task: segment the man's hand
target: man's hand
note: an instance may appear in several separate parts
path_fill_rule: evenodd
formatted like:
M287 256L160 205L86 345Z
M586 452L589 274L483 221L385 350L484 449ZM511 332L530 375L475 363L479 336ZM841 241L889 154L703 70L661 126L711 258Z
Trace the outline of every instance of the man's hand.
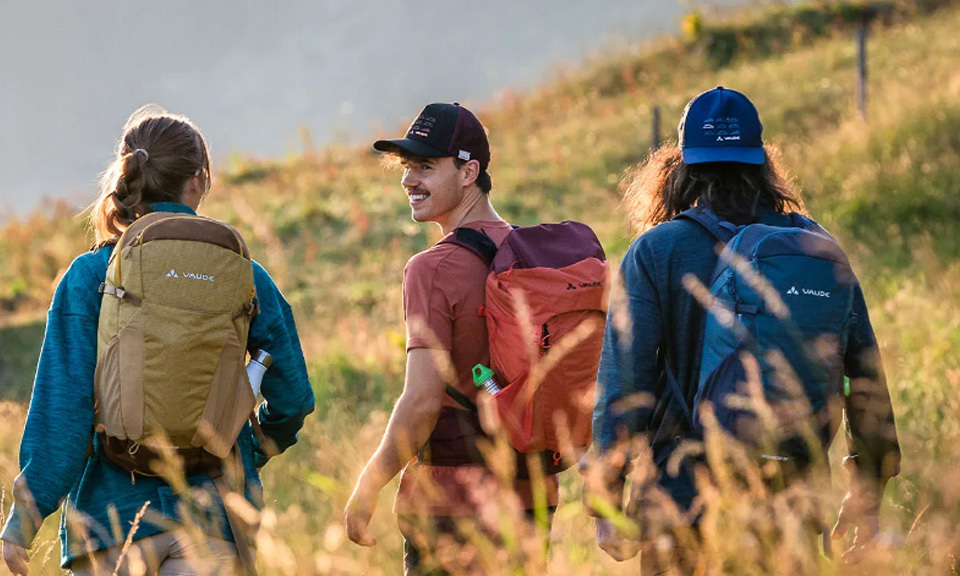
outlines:
M2 555L7 567L11 573L17 576L26 576L29 568L29 557L26 549L14 543L3 541L2 546Z
M641 543L623 535L611 520L604 518L596 518L596 537L598 546L614 559L621 562L635 557L638 553L641 547Z
M371 518L376 507L379 490L373 491L365 489L362 475L344 511L344 521L348 538L358 545L368 547L377 545L377 541L369 532L368 528Z
M344 520L349 539L360 546L375 546L376 540L368 533L368 525L375 509L380 490L396 476L427 442L438 420L445 397L445 381L437 367L438 362L452 368L448 353L431 349L417 348L408 351L404 389L392 412L379 447L365 467L344 512Z
M844 537L852 526L854 530L854 540L850 548L844 552L841 556L844 561L851 562L855 561L873 541L879 531L879 513L882 490L853 488L845 496L842 502L837 521L831 533L832 539L839 539Z

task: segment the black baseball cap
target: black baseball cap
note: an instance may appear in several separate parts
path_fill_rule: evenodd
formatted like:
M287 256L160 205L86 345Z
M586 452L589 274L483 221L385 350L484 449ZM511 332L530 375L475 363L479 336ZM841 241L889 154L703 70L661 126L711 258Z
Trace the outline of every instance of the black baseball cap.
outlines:
M408 129L404 139L384 140L377 140L373 146L377 151L397 153L404 152L427 158L454 157L463 160L478 160L481 170L486 170L490 161L490 149L484 128L474 114L458 103L433 103L426 106Z
M687 164L696 164L710 162L733 162L758 165L765 162L762 134L763 127L756 108L745 95L737 91L719 86L698 95L687 104L678 129L683 162Z

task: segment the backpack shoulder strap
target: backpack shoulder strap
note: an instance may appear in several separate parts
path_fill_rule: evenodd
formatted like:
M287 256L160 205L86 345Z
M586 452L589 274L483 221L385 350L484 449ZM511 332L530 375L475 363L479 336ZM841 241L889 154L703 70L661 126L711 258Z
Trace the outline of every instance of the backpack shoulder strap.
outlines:
M477 405L472 402L461 392L449 384L446 384L446 393L461 406L470 411L474 412L478 411Z
M666 379L671 392L677 404L683 413L691 427L694 425L694 421L691 407L688 404L682 388L671 367L669 358L665 356L664 361Z
M731 240L742 228L720 218L716 214L706 207L696 206L685 211L677 215L674 219L684 219L691 220L699 224L719 241L725 244Z
M458 227L439 243L452 244L462 247L477 255L489 268L498 250L498 245L485 233L468 227ZM446 384L446 393L465 409L476 412L478 407L452 385Z
M814 220L797 212L790 212L791 225L794 227L803 229L819 233L831 238L834 238L821 225Z
M457 228L439 243L458 245L469 250L476 255L489 266L492 262L498 250L496 243L484 232L469 228L462 227Z

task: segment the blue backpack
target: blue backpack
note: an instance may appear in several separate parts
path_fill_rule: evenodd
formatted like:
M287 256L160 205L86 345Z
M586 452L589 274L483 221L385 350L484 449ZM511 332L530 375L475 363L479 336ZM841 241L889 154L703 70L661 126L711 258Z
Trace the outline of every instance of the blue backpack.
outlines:
M701 405L706 401L712 403L719 426L745 445L764 451L763 457L779 460L809 458L810 438L803 430L824 431L831 417L831 402L843 393L843 362L857 281L846 255L837 243L818 223L792 212L792 227L779 227L760 223L738 226L721 219L707 208L695 207L676 217L696 221L725 245L709 285L710 304L702 339L699 376L692 409L688 406L677 381L668 368L668 378L696 436L703 436ZM749 403L747 380L758 382L767 406L766 419Z

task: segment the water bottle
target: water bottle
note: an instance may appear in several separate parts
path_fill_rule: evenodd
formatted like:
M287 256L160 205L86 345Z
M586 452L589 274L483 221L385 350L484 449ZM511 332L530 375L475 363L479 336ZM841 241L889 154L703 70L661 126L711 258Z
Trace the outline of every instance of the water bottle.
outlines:
M253 393L255 397L259 396L263 376L266 371L272 364L272 356L267 352L259 348L257 351L251 354L250 360L246 367L246 370Z
M489 368L481 364L476 364L472 370L474 383L475 387L485 389L489 394L494 395L498 393L501 389L496 379L495 373Z

